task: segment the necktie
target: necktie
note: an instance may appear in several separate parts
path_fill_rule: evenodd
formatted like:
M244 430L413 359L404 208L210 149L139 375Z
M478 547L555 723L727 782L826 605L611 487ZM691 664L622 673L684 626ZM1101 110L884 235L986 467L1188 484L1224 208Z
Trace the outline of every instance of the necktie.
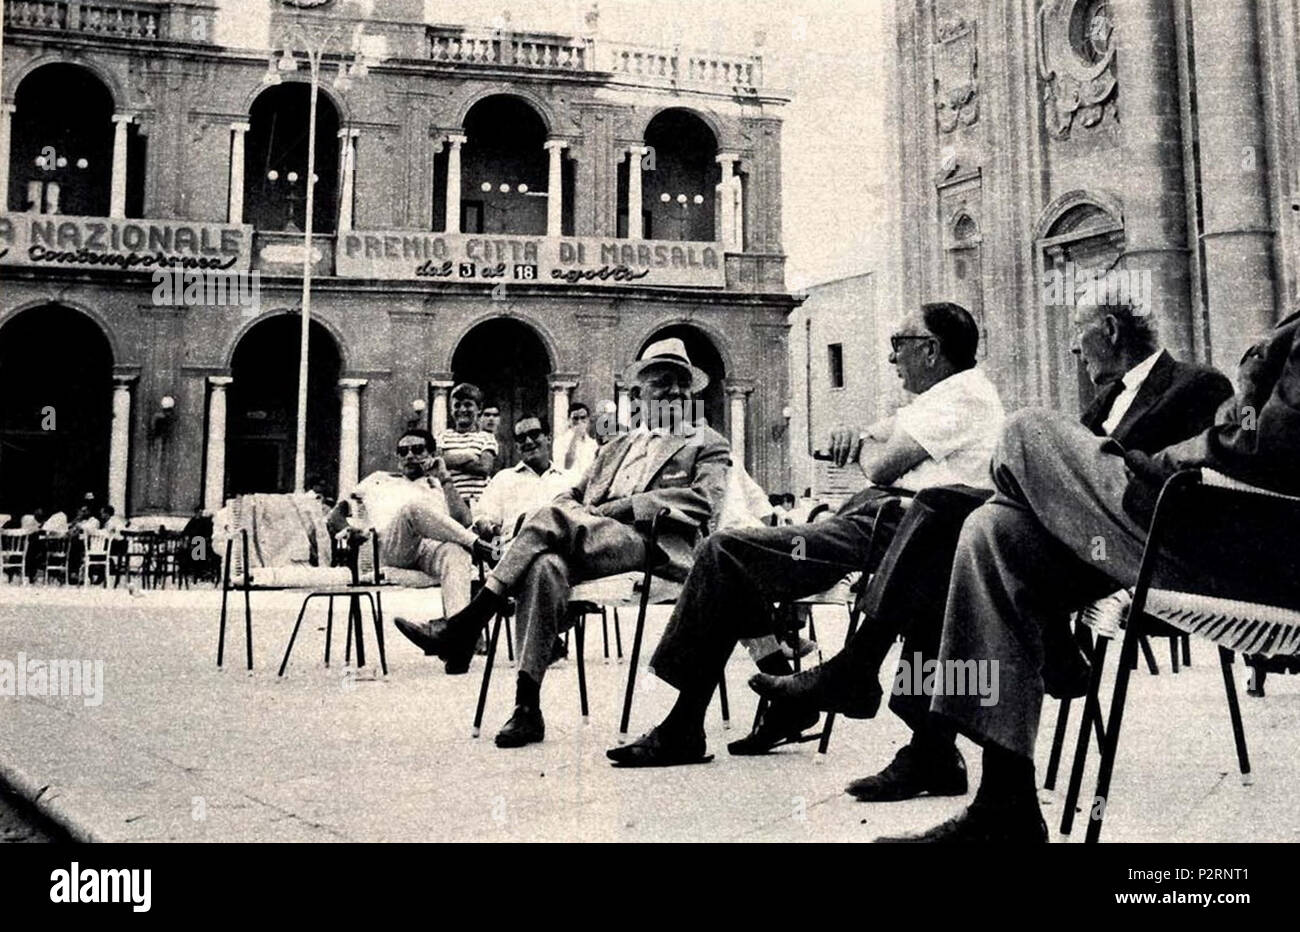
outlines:
M1094 429L1099 433L1104 433L1104 423L1110 415L1115 402L1125 388L1124 380L1120 377L1109 384L1097 403L1097 412L1094 423Z

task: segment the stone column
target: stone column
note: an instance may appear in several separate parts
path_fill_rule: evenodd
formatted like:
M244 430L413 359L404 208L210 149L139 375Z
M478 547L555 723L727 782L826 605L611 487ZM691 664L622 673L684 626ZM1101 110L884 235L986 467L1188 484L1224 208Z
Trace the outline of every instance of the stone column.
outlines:
M133 375L117 375L113 376L112 415L108 476L108 503L115 509L115 513L125 519L128 473L130 456L131 400L132 385L139 376Z
M567 426L568 408L572 391L577 385L576 380L566 380L554 379L548 384L552 395L552 409L551 413L553 446Z
M429 385L434 389L434 396L430 415L429 430L436 437L438 433L447 427L449 411L449 394L455 383L450 379L435 378L429 380Z
M359 479L360 459L360 389L366 385L368 380L359 378L346 378L339 381L341 392L341 412L338 485L337 494L340 499L350 492L356 485Z
M227 411L227 389L234 379L228 376L209 376L207 380L210 387L207 410L207 437L204 494L204 510L214 514L224 506Z
M250 128L250 123L231 123L232 141L229 171L228 222L232 224L242 224L245 180L245 137Z
M1269 209L1264 117L1257 89L1267 83L1261 72L1257 40L1259 9L1253 0L1192 0L1197 48L1195 70L1204 215L1203 243L1211 363L1231 374L1246 348L1275 323L1273 248L1274 234Z
M1159 323L1164 343L1175 357L1188 360L1194 356L1193 323L1191 307L1176 36L1171 5L1164 0L1116 0L1111 6L1116 18L1117 78L1122 111L1122 145L1124 208L1124 270L1151 284L1148 309Z
M449 134L444 141L448 152L445 198L445 233L461 233L461 146L467 142L467 136L460 134Z
M356 137L360 134L357 129L346 128L338 132L340 143L340 167L341 189L337 228L339 233L350 232L353 228L353 211Z
M618 379L616 386L617 423L620 430L628 429L631 419L631 406L630 389Z
M740 240L740 230L743 214L743 206L740 202L740 180L734 173L735 163L739 161L739 156L733 153L719 153L714 159L720 165L721 179L716 188L715 205L715 228L717 239L723 243L725 249L729 251L739 251L741 247Z
M549 140L543 143L549 157L548 170L547 237L560 237L562 233L562 190L563 168L563 151L568 145L566 140Z
M628 240L639 240L643 238L642 217L642 169L641 160L648 150L646 146L632 146L627 149L628 167Z
M15 104L2 104L0 108L0 211L9 211L9 173L11 128L12 116L16 109Z
M125 217L125 209L127 174L127 152L128 126L135 118L135 114L127 113L116 113L111 117L114 124L114 133L110 190L110 218L120 219Z
M729 399L730 417L730 440L733 464L746 466L746 430L747 396L752 390L752 386L743 386L729 385L726 390Z

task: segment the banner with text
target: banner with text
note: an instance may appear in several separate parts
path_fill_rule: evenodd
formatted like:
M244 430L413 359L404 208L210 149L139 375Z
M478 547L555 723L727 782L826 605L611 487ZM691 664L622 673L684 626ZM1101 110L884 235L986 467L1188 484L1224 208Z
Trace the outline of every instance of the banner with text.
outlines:
M148 272L158 268L235 272L251 268L252 226L219 224L178 220L94 218L30 213L0 213L0 265L38 266L81 269L106 268Z
M602 286L642 286L723 288L725 284L723 245L715 242L636 241L594 238L555 238L483 234L447 234L404 232L352 232L339 235L336 259L336 276L375 279L420 279L453 281L533 283Z

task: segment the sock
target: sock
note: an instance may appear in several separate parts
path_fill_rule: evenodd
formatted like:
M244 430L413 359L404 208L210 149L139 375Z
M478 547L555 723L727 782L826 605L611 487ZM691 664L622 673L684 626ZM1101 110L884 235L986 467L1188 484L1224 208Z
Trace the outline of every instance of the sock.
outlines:
M523 706L535 709L540 707L540 684L535 681L526 673L521 671L517 676L515 704L519 706Z
M1034 767L1032 759L1022 756L993 744L987 744L983 751L983 774L974 803L992 804L1004 807L1027 800L1037 807Z
M781 652L777 651L756 660L757 668L764 673L775 676L783 676L793 674L793 669L790 663Z
M714 684L706 688L686 689L681 690L675 703L660 726L663 730L686 735L697 735L702 733L704 717L712 696Z
M493 593L488 587L479 591L471 600L465 608L449 617L446 624L452 629L461 629L465 627L482 628L504 605L505 601L503 597Z
M952 725L944 721L930 720L915 728L909 743L918 754L927 759L947 760L954 756L956 732Z

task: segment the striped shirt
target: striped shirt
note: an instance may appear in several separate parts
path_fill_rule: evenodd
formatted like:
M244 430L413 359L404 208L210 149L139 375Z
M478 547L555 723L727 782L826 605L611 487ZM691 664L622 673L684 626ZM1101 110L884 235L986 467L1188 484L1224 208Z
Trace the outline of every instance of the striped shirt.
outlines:
M452 452L469 451L477 458L485 451L490 451L494 454L499 454L498 442L493 435L484 431L473 431L464 433L448 428L439 433L436 439L438 454L443 455ZM472 505L481 495L488 482L488 477L470 474L459 468L448 465L448 470L451 475L453 484L466 503Z

